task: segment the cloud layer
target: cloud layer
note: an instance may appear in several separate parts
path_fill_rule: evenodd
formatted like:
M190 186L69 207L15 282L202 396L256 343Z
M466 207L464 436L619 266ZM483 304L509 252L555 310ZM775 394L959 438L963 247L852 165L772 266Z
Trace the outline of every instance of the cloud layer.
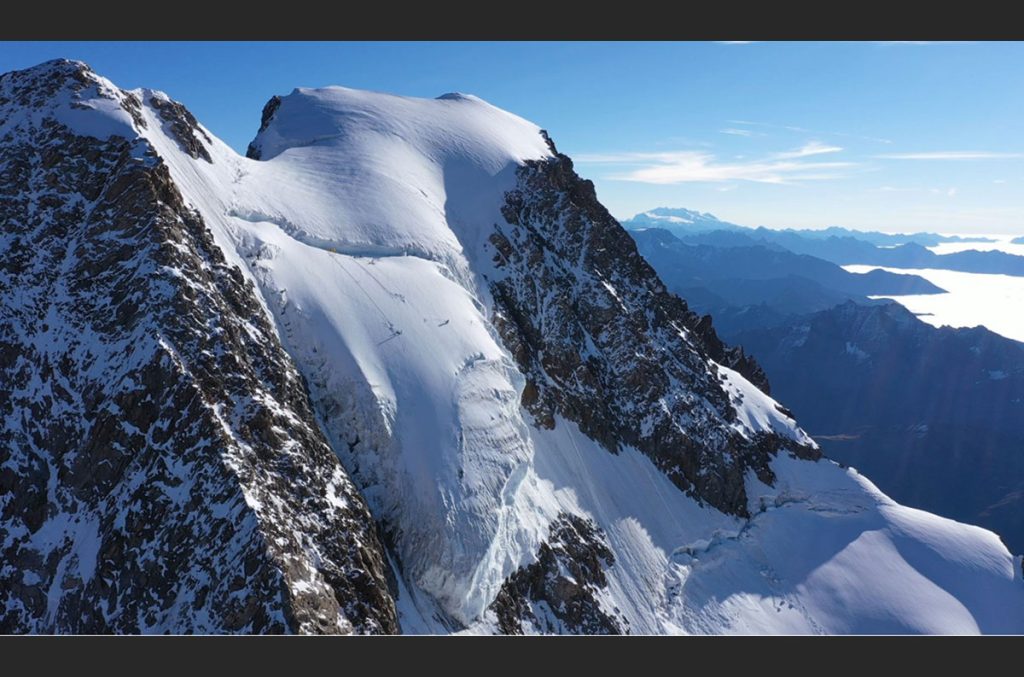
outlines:
M721 161L712 153L693 150L664 152L595 154L577 156L579 163L634 165L632 169L609 175L608 179L655 184L673 184L691 182L721 182L744 181L760 183L783 184L814 180L828 180L842 178L856 163L837 161L807 160L822 155L842 152L842 147L812 141L799 148L769 155L759 159L739 161Z

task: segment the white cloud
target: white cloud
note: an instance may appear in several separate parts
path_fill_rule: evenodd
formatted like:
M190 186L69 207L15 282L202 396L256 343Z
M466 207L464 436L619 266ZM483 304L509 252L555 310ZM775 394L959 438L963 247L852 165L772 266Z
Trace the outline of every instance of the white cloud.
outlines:
M958 190L957 188L953 187L952 187L947 190L947 196L949 197L953 197L957 194Z
M1004 179L997 179L993 180L994 185L995 184L1004 184L1008 182Z
M725 128L718 131L723 134L746 137L763 136L763 134L756 132L752 130L735 128Z
M823 144L817 141L810 141L803 146L792 151L778 153L773 156L779 159L791 159L838 152L842 151L843 147Z
M896 153L875 155L874 158L883 159L906 160L971 160L1004 159L1023 158L1024 154L1016 153L985 151L932 151L928 152Z
M735 161L721 161L711 153L693 150L668 152L596 154L576 156L577 162L634 165L635 168L607 176L611 179L663 185L692 182L731 182L744 181L773 184L788 184L804 181L840 179L846 175L846 170L856 167L856 163L809 161L805 158L825 153L839 152L840 148L812 142L796 150L771 155L759 160Z
M796 133L817 135L824 136L835 136L860 139L885 144L891 144L892 140L885 138L871 136L837 131L826 131L814 130L794 125L784 125L746 120L732 119L726 122L732 125L760 127L765 128L783 130Z

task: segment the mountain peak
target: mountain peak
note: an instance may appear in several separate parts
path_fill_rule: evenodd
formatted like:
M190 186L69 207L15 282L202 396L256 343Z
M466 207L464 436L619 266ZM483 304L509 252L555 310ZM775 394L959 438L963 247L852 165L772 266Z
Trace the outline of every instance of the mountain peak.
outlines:
M122 91L105 78L98 75L84 62L62 58L48 61L23 70L9 72L0 77L0 136L4 136L17 128L42 124L44 120L51 119L63 124L76 134L102 139L116 135L127 138L135 138L145 126L140 112L141 102L137 95Z
M94 85L106 85L100 90L116 89L110 82L99 76L85 62L63 58L49 60L25 69L0 74L0 101L0 105L8 104L12 98L18 104L24 106L37 107L52 99L60 92L68 90L76 92Z
M651 217L661 217L670 220L678 220L686 222L692 222L697 220L714 221L718 221L717 217L710 213L706 212L702 213L696 210L692 210L685 208L658 207L643 213L644 214Z
M51 78L71 77L76 78L81 75L90 75L94 78L98 77L89 65L82 61L60 57L43 62L27 68L0 74L0 79L14 79L44 76Z
M652 227L665 229L677 236L684 236L712 231L725 230L743 230L740 226L720 220L713 214L685 208L663 207L657 207L637 214L621 223L629 230Z
M272 98L265 109L260 131L249 148L258 159L269 160L290 149L332 147L338 152L367 153L385 158L398 143L413 149L439 163L458 156L483 165L494 173L511 161L546 158L550 152L536 125L496 107L473 95L450 92L433 99L400 96L337 86L319 88L296 88L289 95Z
M462 257L462 251L476 251L485 230L502 217L499 210L505 192L514 187L516 170L526 162L553 156L539 126L470 95L418 98L334 86L319 88L296 88L289 94L272 98L264 108L260 129L246 154L268 166L253 170L260 176L275 174L281 182L302 179L295 187L306 195L302 211L261 189L264 214L290 213L289 220L304 241L326 244L340 251L366 250L408 253L435 260L451 261ZM282 185L272 189L282 194Z
M460 101L473 101L482 102L484 101L475 95L458 92L448 92L436 97L437 100Z

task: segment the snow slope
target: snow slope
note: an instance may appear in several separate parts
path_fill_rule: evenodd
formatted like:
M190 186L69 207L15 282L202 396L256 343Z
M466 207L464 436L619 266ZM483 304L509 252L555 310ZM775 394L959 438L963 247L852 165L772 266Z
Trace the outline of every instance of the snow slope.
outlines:
M402 582L398 606L407 632L496 632L492 603L508 576L533 561L553 519L562 512L589 518L603 532L615 557L597 601L623 618L633 633L806 632L1024 632L1024 592L1020 565L991 533L895 505L863 478L828 461L798 461L783 451L771 465L778 479L772 488L749 476L750 519L723 514L687 496L646 456L630 448L613 455L560 416L551 430L537 426L519 403L525 382L491 322L490 261L482 252L522 163L551 157L552 149L537 127L469 95L423 100L339 88L298 89L283 99L253 145L262 160L243 158L214 137L202 142L212 161L188 155L153 105L166 99L161 93L138 89L146 129L134 129L157 151L188 202L198 210L226 255L254 282L285 346L306 378L322 426L386 532ZM730 397L740 412L734 424L747 435L768 428L800 442L807 437L772 401L734 371L724 370Z

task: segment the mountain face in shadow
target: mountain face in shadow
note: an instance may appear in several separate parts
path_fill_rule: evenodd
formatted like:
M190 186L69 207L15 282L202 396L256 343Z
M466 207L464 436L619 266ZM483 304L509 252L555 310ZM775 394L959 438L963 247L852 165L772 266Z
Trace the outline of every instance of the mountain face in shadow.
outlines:
M717 231L693 236L684 241L663 229L650 228L631 232L640 252L655 268L667 286L702 313L711 313L717 327L726 332L751 327L776 326L787 317L826 309L849 300L872 304L868 295L931 294L944 292L941 288L918 276L898 274L877 270L862 274L849 273L834 263L808 255L794 253L778 245L759 242L741 232Z
M970 329L936 328L922 322L897 303L871 307L851 302L788 322L785 326L741 331L726 337L752 354L767 371L777 397L796 412L830 457L858 468L900 501L992 529L1001 535L1012 550L1024 551L1024 430L1020 423L1024 414L1024 345L980 327Z

